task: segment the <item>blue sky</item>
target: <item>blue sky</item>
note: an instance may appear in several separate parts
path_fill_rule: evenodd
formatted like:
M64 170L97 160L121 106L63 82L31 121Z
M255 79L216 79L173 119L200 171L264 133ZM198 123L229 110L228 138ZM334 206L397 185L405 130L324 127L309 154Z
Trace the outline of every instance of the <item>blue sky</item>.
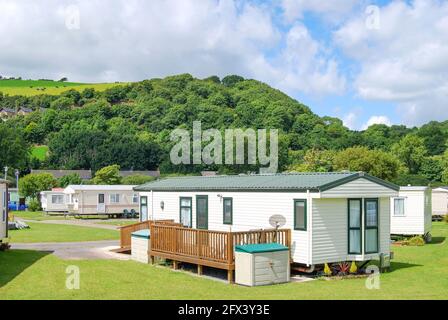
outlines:
M285 92L309 106L317 114L340 117L349 128L360 130L374 123L420 125L431 120L448 120L448 31L448 2L441 0L376 1L342 0L321 1L309 0L115 0L40 0L0 0L0 74L28 78L60 78L65 76L74 81L94 82L115 81L131 81L182 73L190 73L199 78L214 75L238 74L265 82Z

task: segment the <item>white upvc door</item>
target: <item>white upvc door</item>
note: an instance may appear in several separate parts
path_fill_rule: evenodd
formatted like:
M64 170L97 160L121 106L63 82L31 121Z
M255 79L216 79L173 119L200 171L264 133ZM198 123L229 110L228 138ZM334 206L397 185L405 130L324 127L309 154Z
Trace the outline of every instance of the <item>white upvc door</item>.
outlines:
M98 198L97 211L99 213L104 213L106 212L105 201L105 195L103 194L98 194Z

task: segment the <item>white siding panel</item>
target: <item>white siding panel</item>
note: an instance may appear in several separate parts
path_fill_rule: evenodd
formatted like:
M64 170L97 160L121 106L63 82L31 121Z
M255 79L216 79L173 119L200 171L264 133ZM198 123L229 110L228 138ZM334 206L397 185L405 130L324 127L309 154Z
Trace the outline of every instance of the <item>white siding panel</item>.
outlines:
M432 214L435 215L446 215L448 211L448 192L442 191L433 190L432 193Z
M431 230L432 219L431 190L400 190L399 197L405 199L404 210L406 215L402 216L394 216L394 198L391 199L391 234L404 235L423 235Z
M347 199L315 199L313 202L313 234L313 242L312 251L313 253L312 264L319 264L327 262L336 262L346 260L347 254Z
M384 197L390 197L398 195L398 192L381 185L368 180L363 178L361 178L323 192L321 194L322 198L366 198L373 197L371 198Z
M192 197L193 203L193 227L196 228L196 195L208 195L208 201L209 212L208 227L209 230L226 231L245 231L257 229L265 229L272 228L269 222L269 218L273 215L283 215L286 219L286 225L282 228L287 228L292 230L292 245L291 247L293 260L298 263L309 264L308 231L293 231L293 217L294 199L306 199L306 193L268 192L158 192L154 191L152 205L151 202L151 192L143 192L139 194L142 196L148 196L149 206L149 219L172 219L179 222L179 197ZM227 225L223 224L223 207L222 198L217 196L233 197L233 225ZM162 200L164 203L164 209L162 210L160 204Z

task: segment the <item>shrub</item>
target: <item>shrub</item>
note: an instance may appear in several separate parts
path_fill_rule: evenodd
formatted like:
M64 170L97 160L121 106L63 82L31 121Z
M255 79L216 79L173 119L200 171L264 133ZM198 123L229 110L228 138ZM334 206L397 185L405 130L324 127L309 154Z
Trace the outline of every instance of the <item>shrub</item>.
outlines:
M446 215L443 217L443 221L446 223L448 223L448 215Z
M41 206L39 201L37 199L34 199L30 200L30 201L28 205L28 209L33 212L39 211L41 210Z
M403 241L402 243L403 245L412 246L423 246L425 245L425 241L422 236L416 236L412 237Z

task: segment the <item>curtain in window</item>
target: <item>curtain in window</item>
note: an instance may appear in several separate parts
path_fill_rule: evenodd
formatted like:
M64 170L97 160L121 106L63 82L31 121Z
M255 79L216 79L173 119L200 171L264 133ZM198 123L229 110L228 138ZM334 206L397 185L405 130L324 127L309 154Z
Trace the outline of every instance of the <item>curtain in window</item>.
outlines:
M366 219L365 242L365 248L366 253L373 253L378 252L378 202L375 200L366 200Z
M362 208L361 200L350 200L349 203L349 253L356 254L361 254L361 206Z
M404 214L404 199L394 199L394 215L397 216L403 216Z

